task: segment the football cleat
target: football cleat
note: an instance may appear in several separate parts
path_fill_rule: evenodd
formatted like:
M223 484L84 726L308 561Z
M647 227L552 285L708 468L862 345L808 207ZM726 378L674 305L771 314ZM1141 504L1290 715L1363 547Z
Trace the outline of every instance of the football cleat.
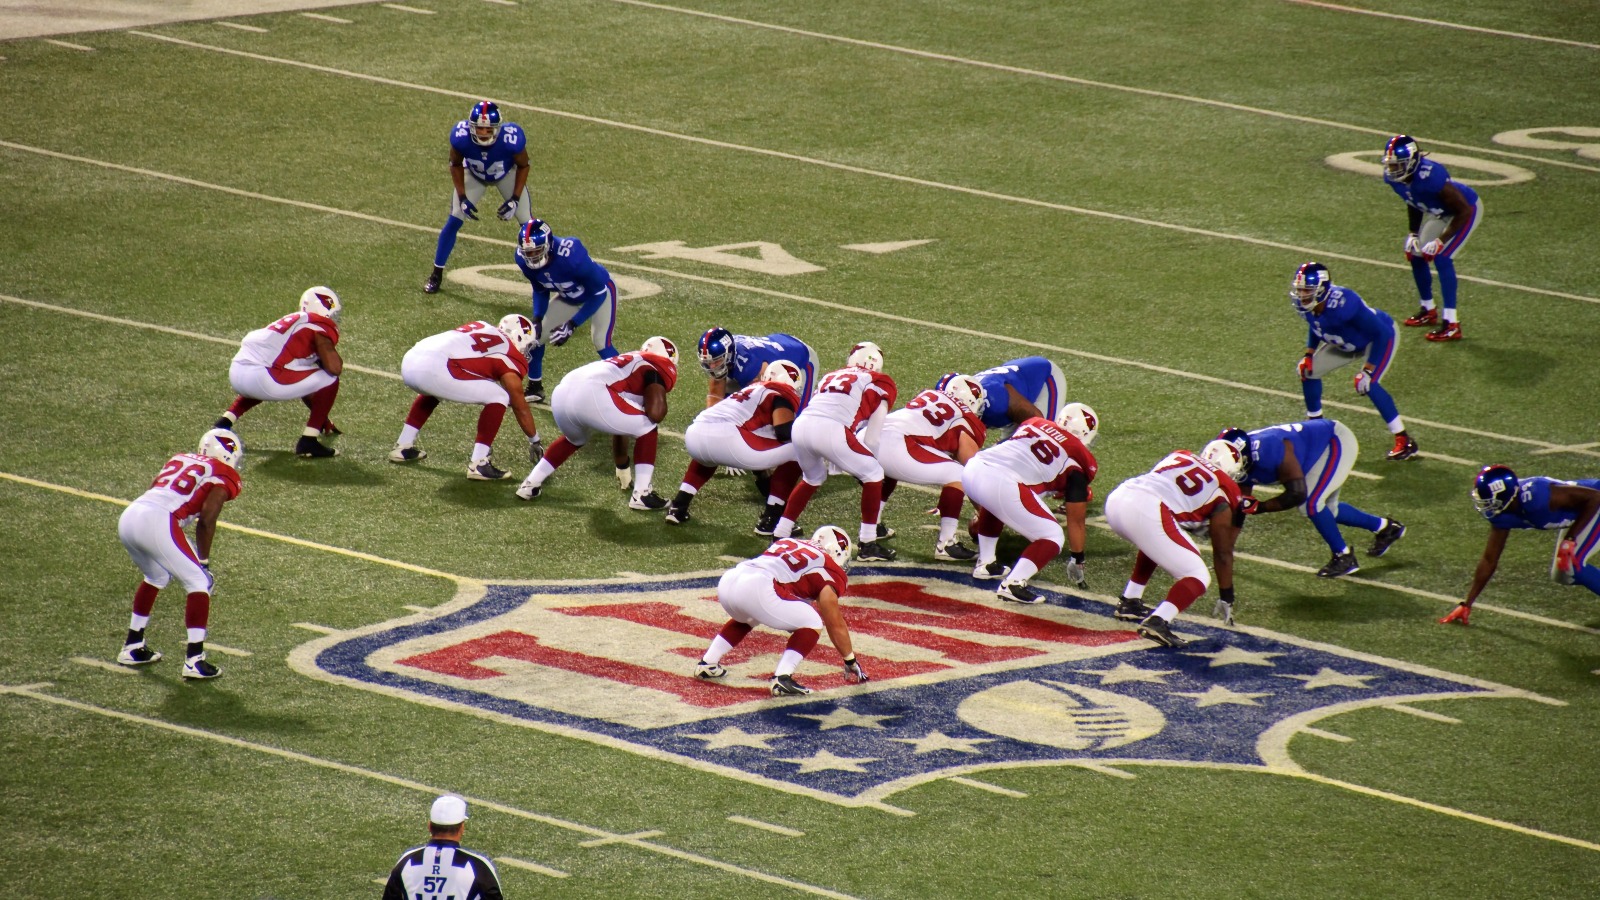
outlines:
M181 673L183 678L193 680L200 680L217 678L222 674L220 668L207 661L203 652L195 656L188 657L185 662Z
M642 511L651 511L663 509L668 505L668 501L661 497L654 490L643 494L635 494L631 497L628 505L630 509Z
M324 458L330 458L339 455L339 451L321 444L313 437L302 435L297 441L294 452L297 457L309 459Z
M439 292L442 278L442 272L436 268L428 277L423 285L422 289L425 294L435 294Z
M1419 451L1419 446L1415 440L1406 435L1396 435L1393 447L1386 455L1386 459L1393 461L1401 461L1408 460L1418 455Z
M198 446L198 454L217 460L233 468L238 468L243 452L242 442L236 434L228 428L219 426L208 431L203 435Z
M770 692L774 697L807 695L812 693L811 689L796 682L791 675L775 675L770 682Z
M468 480L491 481L501 480L508 477L508 473L494 465L491 457L487 457L478 463L469 463L467 470Z
M1403 325L1411 327L1435 326L1439 324L1439 311L1435 308L1420 307L1418 312L1403 321Z
M1002 600L1026 604L1038 604L1043 602L1043 598L1024 582L1003 582L996 592L996 596Z
M544 402L546 398L542 378L530 378L525 388L524 399L530 403L540 403Z
M694 674L696 678L703 680L711 680L723 678L727 674L727 670L722 666L705 662L701 659L698 663Z
M785 508L784 504L774 504L766 506L754 529L755 534L763 536L772 536L783 514Z
M1139 622L1149 617L1155 612L1153 608L1143 604L1141 600L1129 597L1121 597L1114 613L1114 618L1118 620Z
M1331 277L1328 268L1319 262L1311 261L1302 264L1297 270L1292 280L1289 294L1297 310L1303 312L1310 311L1325 300L1331 286Z
M1463 333L1460 324L1456 322L1449 322L1441 325L1438 329L1429 332L1424 336L1428 340L1434 342L1443 342L1458 341L1463 339Z
M1139 622L1136 629L1138 634L1163 646L1171 648L1180 648L1186 646L1189 642L1173 633L1168 622L1153 614Z
M156 662L162 658L162 654L147 647L142 641L136 644L123 645L117 657L117 663L127 666L141 666Z
M1353 552L1348 552L1334 555L1330 561L1316 573L1318 577L1327 578L1336 578L1357 573L1360 569L1359 564Z
M388 456L388 460L393 463L407 463L419 461L427 457L427 452L414 446L408 447L401 447L397 445Z
M542 492L542 485L534 485L523 482L518 488L515 493L518 498L526 501L530 501L539 497Z
M976 559L977 552L953 539L949 543L937 544L934 553L934 558L941 561L962 562L970 562Z
M674 503L668 506L665 516L665 520L668 524L675 525L684 524L691 520L691 515L687 506L680 506Z
M877 541L870 541L860 545L856 558L861 561L868 562L884 562L893 561L897 555L896 551L883 545Z
M1004 578L1010 571L1010 567L1002 564L996 560L986 563L980 562L976 564L973 573L973 578L980 580L992 580Z
M1371 557L1381 557L1388 551L1391 546L1406 534L1406 527L1403 523L1387 518L1382 528L1375 533L1374 543L1366 554Z
M887 540L895 537L897 532L892 528L880 522L877 527L876 539L880 541Z

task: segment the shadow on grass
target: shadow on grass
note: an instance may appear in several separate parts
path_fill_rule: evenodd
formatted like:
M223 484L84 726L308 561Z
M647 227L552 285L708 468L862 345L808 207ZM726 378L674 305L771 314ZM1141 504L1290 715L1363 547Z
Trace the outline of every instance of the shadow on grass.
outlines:
M276 481L315 486L371 486L385 484L386 478L368 464L341 457L317 460L302 460L287 451L270 451L258 454L253 464L248 464L244 475L246 479L268 478Z

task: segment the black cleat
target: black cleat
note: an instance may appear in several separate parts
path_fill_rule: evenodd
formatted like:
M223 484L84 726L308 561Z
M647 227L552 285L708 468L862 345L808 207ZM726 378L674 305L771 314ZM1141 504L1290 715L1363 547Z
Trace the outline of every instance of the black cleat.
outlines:
M203 652L197 656L190 657L186 660L181 674L184 679L197 680L213 679L218 677L222 674L219 668L206 660Z
M653 491L648 492L650 493L633 495L628 504L630 509L644 511L650 511L663 509L668 505L668 501Z
M674 525L679 525L687 523L692 518L687 505L669 504L665 517L665 521L669 524Z
M881 541L893 538L897 532L892 528L880 522L877 526L876 540Z
M857 554L857 559L864 562L893 561L897 555L893 549L885 547L877 541L871 541L860 545Z
M1004 578L1010 571L1010 567L1000 563L996 560L988 563L976 563L973 573L973 578L979 580L994 580Z
M1369 557L1381 557L1389 550L1391 546L1405 535L1407 530L1404 524L1392 519L1386 519L1385 524L1375 535L1374 542L1371 548L1366 552Z
M1170 624L1156 615L1152 614L1139 623L1136 630L1142 636L1170 648L1180 648L1186 646L1189 642L1185 639L1179 637L1171 631Z
M153 663L161 659L163 654L150 648L141 642L137 644L125 645L118 654L117 661L120 665L131 666L141 666Z
M766 506L754 529L755 534L763 536L772 536L783 514L785 508L783 504L775 504Z
M996 596L1000 599L1025 604L1038 604L1043 602L1043 598L1023 582L1005 582L997 589Z
M698 663L694 674L697 679L706 680L711 680L720 679L726 676L727 671L724 667L701 660Z
M1114 618L1118 620L1139 622L1153 615L1154 609L1144 604L1138 599L1127 597L1121 597L1114 613Z
M1353 552L1347 552L1342 554L1337 554L1329 562L1316 573L1319 577L1328 578L1335 578L1353 574L1359 571L1359 564Z
M294 452L297 457L308 459L329 458L339 455L339 451L321 444L314 437L303 435L297 441Z
M775 675L770 682L770 692L774 697L807 695L812 693L811 689L796 682L791 675Z
M387 457L388 461L399 464L417 462L427 457L427 452L415 446L405 447L396 446Z
M425 282L422 289L425 294L435 294L439 292L442 279L443 270L436 266Z
M977 555L976 551L961 544L953 538L949 543L936 545L934 556L936 560L958 562L971 562L976 559Z
M1386 455L1386 459L1392 461L1404 461L1416 457L1419 452L1419 446L1415 440L1405 435L1396 435L1393 447Z
M218 418L213 425L213 429L219 429L232 430L237 423L225 416Z
M480 462L470 463L467 469L467 476L468 480L491 481L501 480L508 477L509 473L495 466L490 456Z
M525 400L530 403L540 403L544 402L546 398L542 378L530 378L525 388Z

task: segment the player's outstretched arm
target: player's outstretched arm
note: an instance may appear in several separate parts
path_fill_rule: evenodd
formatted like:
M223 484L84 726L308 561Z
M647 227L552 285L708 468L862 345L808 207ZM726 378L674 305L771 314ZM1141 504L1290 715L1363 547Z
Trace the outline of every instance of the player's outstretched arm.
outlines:
M1263 513L1277 512L1296 507L1302 503L1308 495L1304 473L1290 443L1286 440L1284 444L1284 456L1277 473L1277 479L1284 489L1281 494L1259 504L1256 512Z
M1039 417L1045 417L1035 404L1025 398L1012 386L1008 384L1007 389L1009 399L1007 413L1012 422L1020 424L1030 418Z
M832 643L841 656L847 658L854 656L850 632L843 616L838 596L832 587L824 587L819 594L817 601L817 609Z
M664 419L668 410L666 397L667 391L664 384L658 382L646 385L643 396L645 414L653 423L660 424Z
M525 435L531 439L538 438L538 426L522 393L522 381L513 370L501 374L499 381L510 397L509 405L518 423Z
M1510 531L1506 529L1493 528L1490 533L1483 553L1475 569L1471 586L1462 604L1470 607L1486 586L1497 569L1498 562L1505 547Z
M228 500L227 492L219 486L213 485L207 494L196 521L195 532L195 550L199 558L207 564L209 561L217 523L222 507Z

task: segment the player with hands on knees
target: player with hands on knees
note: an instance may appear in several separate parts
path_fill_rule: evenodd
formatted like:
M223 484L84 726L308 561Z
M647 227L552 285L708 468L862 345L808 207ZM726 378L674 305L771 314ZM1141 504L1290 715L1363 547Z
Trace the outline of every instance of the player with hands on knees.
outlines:
M449 136L449 165L453 189L449 214L438 238L434 266L423 287L426 294L439 292L445 267L456 243L457 235L466 219L478 220L478 205L491 184L505 199L495 212L502 221L528 222L531 217L531 202L526 186L531 169L526 136L519 124L503 121L497 104L484 100L474 104L467 117L454 125Z
M1452 179L1443 165L1423 154L1412 137L1400 133L1390 138L1383 153L1384 181L1407 204L1408 232L1402 245L1418 290L1421 305L1419 312L1403 321L1409 327L1438 326L1425 337L1432 342L1460 341L1463 336L1457 316L1457 278L1453 261L1482 219L1483 203L1472 187ZM1443 299L1442 322L1440 311L1435 308L1430 264L1437 273Z
M783 538L774 542L762 555L735 565L720 578L717 589L718 602L730 617L713 639L696 668L695 677L705 680L722 679L729 673L722 660L758 625L789 633L787 644L773 671L769 684L770 693L775 697L809 695L813 690L793 678L800 664L817 643L824 628L842 660L845 678L859 684L870 678L853 650L851 635L839 604L848 587L846 568L853 552L850 538L843 530L830 525L819 528L809 539Z
M588 323L592 344L600 360L609 359L619 353L612 343L616 324L617 288L607 269L592 260L583 243L578 238L556 236L544 221L532 218L519 229L514 261L531 286L531 317L535 325L534 338L528 357L528 381L525 393L529 402L537 403L545 401L542 377L545 345L563 346L578 327Z
M1476 509L1492 526L1465 600L1439 622L1468 625L1473 604L1492 578L1512 530L1567 530L1557 543L1550 570L1551 579L1562 585L1580 585L1600 596L1600 567L1589 563L1600 546L1600 478L1565 481L1542 476L1520 478L1507 466L1493 465L1483 468L1475 478L1471 495Z
M300 400L310 410L305 426L293 452L300 458L315 459L335 457L339 451L321 444L319 436L340 434L329 417L337 397L342 373L342 358L337 349L342 303L336 292L325 286L316 286L302 292L298 310L246 335L229 368L229 382L238 396L212 427L231 431L246 412L265 401Z

